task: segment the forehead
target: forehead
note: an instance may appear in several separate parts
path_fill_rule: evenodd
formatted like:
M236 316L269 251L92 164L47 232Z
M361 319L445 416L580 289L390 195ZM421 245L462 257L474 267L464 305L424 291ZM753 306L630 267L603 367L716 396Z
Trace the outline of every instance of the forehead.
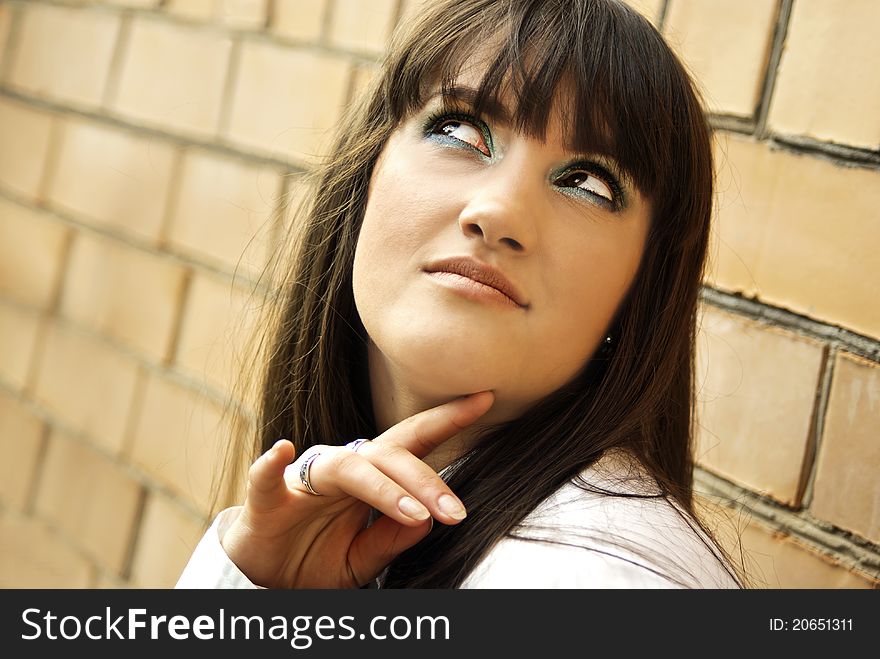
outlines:
M578 106L572 83L567 79L560 79L549 98L542 96L539 113L528 114L528 109L535 106L534 98L527 98L535 93L526 86L515 87L509 71L498 85L489 85L486 80L487 68L486 57L476 56L466 61L460 70L436 77L424 92L424 105L429 106L446 101L471 109L495 123L501 123L546 142L558 144L567 151L575 152L584 151L613 156L613 143L611 127L607 121L601 121L600 139L594 140L588 146L577 140L577 121L595 121L579 115Z

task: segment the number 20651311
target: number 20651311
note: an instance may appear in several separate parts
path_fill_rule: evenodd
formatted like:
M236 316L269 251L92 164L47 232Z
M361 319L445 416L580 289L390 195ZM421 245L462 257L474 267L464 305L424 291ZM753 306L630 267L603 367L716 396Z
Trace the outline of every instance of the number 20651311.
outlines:
M853 619L835 618L793 618L789 619L775 618L771 618L769 623L770 631L853 631Z

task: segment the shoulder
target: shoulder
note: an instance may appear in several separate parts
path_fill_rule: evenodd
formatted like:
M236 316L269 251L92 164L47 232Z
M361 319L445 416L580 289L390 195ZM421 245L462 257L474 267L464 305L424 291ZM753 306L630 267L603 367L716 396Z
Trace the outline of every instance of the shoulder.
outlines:
M467 589L485 588L490 589L508 588L547 589L596 588L603 589L622 588L677 588L677 584L638 565L613 555L564 544L515 538L505 538L499 542L463 582L461 587Z
M656 483L638 464L623 454L615 453L606 456L559 489L528 515L509 537L498 542L469 576L462 587L609 588L665 588L684 587L707 588L736 587L736 583L725 569L716 547L688 514L662 495Z

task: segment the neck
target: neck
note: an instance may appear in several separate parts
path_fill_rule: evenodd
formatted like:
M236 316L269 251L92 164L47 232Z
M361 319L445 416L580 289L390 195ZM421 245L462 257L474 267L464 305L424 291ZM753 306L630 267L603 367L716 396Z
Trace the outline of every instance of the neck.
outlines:
M378 432L382 433L394 425L415 414L448 402L458 397L472 392L451 392L447 395L427 391L410 380L383 355L373 342L368 341L369 374L373 408ZM438 447L422 460L438 472L471 449L476 440L475 435L480 426L493 422L493 409L480 420L483 424L476 424L464 429Z

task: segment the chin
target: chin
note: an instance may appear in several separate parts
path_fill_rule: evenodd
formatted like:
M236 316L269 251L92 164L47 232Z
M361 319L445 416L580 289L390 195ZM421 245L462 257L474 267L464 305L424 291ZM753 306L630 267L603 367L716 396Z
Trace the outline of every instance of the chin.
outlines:
M451 355L444 353L429 352L418 358L405 360L400 366L410 374L412 383L418 383L418 388L431 397L453 397L488 390L498 390L509 378L482 360L469 358L460 354Z
M480 418L478 424L496 424L516 419L536 403L563 385L564 381L543 374L543 377L525 378L521 369L496 351L492 359L471 344L466 349L447 340L438 345L435 341L417 341L410 335L405 339L375 342L377 347L397 376L408 382L413 394L429 406L439 405L461 396L483 391L493 391L496 400L487 414Z

